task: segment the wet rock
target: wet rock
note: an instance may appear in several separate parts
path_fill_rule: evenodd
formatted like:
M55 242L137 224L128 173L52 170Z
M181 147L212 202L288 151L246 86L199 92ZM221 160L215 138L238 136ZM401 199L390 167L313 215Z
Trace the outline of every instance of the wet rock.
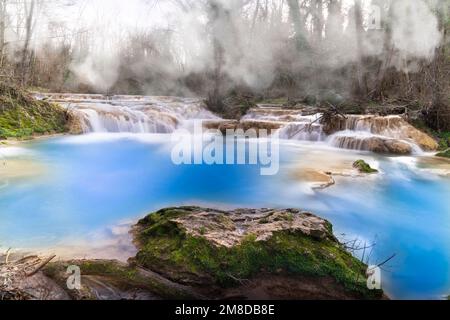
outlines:
M399 116L387 116L361 115L349 115L347 118L339 117L338 116L327 119L326 123L322 123L324 132L329 135L342 131L348 130L355 131L362 131L377 135L399 140L410 140L426 151L430 151L437 150L438 146L437 142L431 137L425 133L415 128Z
M211 130L219 130L222 134L226 134L227 130L231 130L235 131L240 129L246 131L253 128L258 135L260 130L266 130L269 136L273 130L277 130L281 128L284 124L281 122L271 121L245 120L241 121L229 120L212 120L208 121L204 121L202 126L206 129Z
M67 123L68 129L70 134L75 135L79 135L84 133L84 129L82 121L83 115L78 111L73 110L69 110L67 113L68 120Z
M411 145L406 142L400 140L380 137L374 136L367 137L351 136L337 135L332 138L331 142L333 146L340 148L354 150L358 150L369 151L377 153L386 154L407 155L411 154L413 150Z
M332 186L336 183L333 177L331 172L324 172L319 170L306 168L297 171L295 177L300 181L309 184L313 190L318 190L325 189Z

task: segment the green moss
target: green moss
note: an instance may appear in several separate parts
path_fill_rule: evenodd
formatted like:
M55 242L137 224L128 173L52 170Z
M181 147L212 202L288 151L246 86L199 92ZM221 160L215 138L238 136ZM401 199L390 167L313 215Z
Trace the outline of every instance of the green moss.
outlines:
M378 173L378 170L371 168L372 167L363 160L358 160L354 162L353 167L357 169L362 173L372 174L373 173Z
M442 133L437 133L436 135L439 140L439 149L440 151L444 151L450 148L450 132L440 132Z
M438 153L439 154L436 154L437 157L441 157L450 158L450 149L447 149L446 151Z
M374 298L380 296L380 292L369 291L366 286L366 280L365 276L366 266L343 249L337 242L330 240L323 240L319 241L300 233L278 232L268 241L258 242L254 236L249 236L239 245L231 248L214 246L209 241L202 237L194 237L185 233L177 224L170 221L173 217L179 216L184 211L179 209L167 209L150 215L140 222L141 229L138 234L140 249L136 257L137 264L156 270L174 270L173 277L182 274L184 279L190 276L193 283L198 275L210 277L219 287L231 287L237 285L236 279L250 279L264 271L274 273L282 270L288 274L316 277L332 277L346 289L365 298Z
M439 147L438 148L439 151L444 151L450 148L450 132L448 131L443 131L439 132L430 128L423 120L416 120L410 123L418 129L428 134L429 135L434 137L438 142Z
M35 99L27 93L19 89L0 83L0 139L11 138L25 139L37 135L66 132L67 115L64 109L58 105L43 101L39 101Z
M282 98L271 98L263 99L257 102L260 104L266 104L283 105L287 105L288 103L288 99L284 97L280 97Z

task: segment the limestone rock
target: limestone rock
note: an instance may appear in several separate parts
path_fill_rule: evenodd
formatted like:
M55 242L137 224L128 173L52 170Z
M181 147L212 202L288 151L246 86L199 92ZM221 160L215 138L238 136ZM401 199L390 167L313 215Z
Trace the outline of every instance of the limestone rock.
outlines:
M377 153L390 154L403 155L407 155L411 154L413 150L411 145L406 142L400 140L374 136L367 137L351 136L340 135L332 137L332 145L339 148L355 150L370 151Z
M225 215L222 211L206 210L200 210L173 220L184 228L188 234L195 236L201 236L217 246L232 247L238 245L247 237L251 235L255 236L257 241L267 241L276 231L299 232L318 239L333 238L326 221L310 213L293 209L289 210L274 210L270 209L252 210L247 210L241 209L228 212Z

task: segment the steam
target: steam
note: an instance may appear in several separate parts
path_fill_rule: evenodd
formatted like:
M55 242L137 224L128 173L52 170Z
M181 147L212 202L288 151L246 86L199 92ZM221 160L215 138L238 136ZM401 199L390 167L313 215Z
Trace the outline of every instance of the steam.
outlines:
M429 6L422 0L411 1L405 0L394 1L392 10L393 14L392 25L392 42L394 47L403 55L407 58L414 58L430 60L434 57L435 50L439 45L442 39L442 35L439 29L437 17L431 11Z
M286 1L268 0L268 7L263 7L264 1L249 1L243 6L243 0L186 0L180 1L158 0L132 0L127 2L94 0L90 1L73 1L74 5L64 8L66 15L52 14L49 7L39 22L38 33L33 44L38 54L44 50L43 41L36 40L47 36L52 31L44 26L63 24L72 31L72 36L60 42L60 46L69 42L72 49L70 68L72 75L70 86L88 85L103 93L111 89L124 92L130 88L121 87L121 80L137 79L141 84L140 90L150 94L171 94L194 95L179 81L193 74L213 73L217 57L214 53L214 45L218 43L222 50L222 70L230 84L242 84L257 90L268 88L281 70L300 71L311 67L336 69L357 61L357 30L354 17L353 0L344 0L342 8L337 11L325 4L322 9L326 21L320 33L322 40L318 41L309 31L314 30L314 16L301 9L307 20L304 36L313 51L298 52L292 45L296 33L290 18ZM432 9L436 2L420 0L363 0L364 25L362 50L365 56L387 59L383 54L386 41L383 30L371 30L372 8L379 8L381 27L389 23L391 32L390 45L395 50L389 64L400 70L411 72L417 61L431 61L442 40L437 17ZM304 79L310 86L321 86L313 79ZM215 12L210 11L212 3L219 7ZM67 16L78 16L76 21L69 21ZM57 40L50 40L54 47L58 45Z

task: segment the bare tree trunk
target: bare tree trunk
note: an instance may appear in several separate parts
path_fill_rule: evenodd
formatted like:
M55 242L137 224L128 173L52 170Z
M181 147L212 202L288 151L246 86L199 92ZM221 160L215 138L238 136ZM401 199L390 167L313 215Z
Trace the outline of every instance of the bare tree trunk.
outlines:
M7 16L6 9L6 0L0 0L0 69L3 69L4 57L6 43L5 42L5 38L6 20Z
M29 65L27 65L28 52L29 50L32 35L33 27L33 20L35 8L35 0L31 0L29 8L26 2L24 2L25 10L26 21L25 28L26 33L25 34L25 40L24 45L22 50L20 66L21 75L21 83L23 86L27 84L27 80Z
M366 97L367 93L367 89L364 81L363 58L363 36L364 30L363 25L362 4L361 0L355 0L354 15L355 13L355 30L356 34L357 56L357 95Z
M323 0L315 0L314 17L314 28L315 40L317 44L320 44L323 34L324 21L323 4Z
M328 15L326 23L325 34L326 38L330 40L337 40L341 38L343 30L342 4L341 0L330 0L328 7Z
M295 32L295 38L297 50L301 51L309 48L307 41L305 37L305 25L300 13L300 8L298 0L286 0L289 7L289 11L291 20L294 26Z

